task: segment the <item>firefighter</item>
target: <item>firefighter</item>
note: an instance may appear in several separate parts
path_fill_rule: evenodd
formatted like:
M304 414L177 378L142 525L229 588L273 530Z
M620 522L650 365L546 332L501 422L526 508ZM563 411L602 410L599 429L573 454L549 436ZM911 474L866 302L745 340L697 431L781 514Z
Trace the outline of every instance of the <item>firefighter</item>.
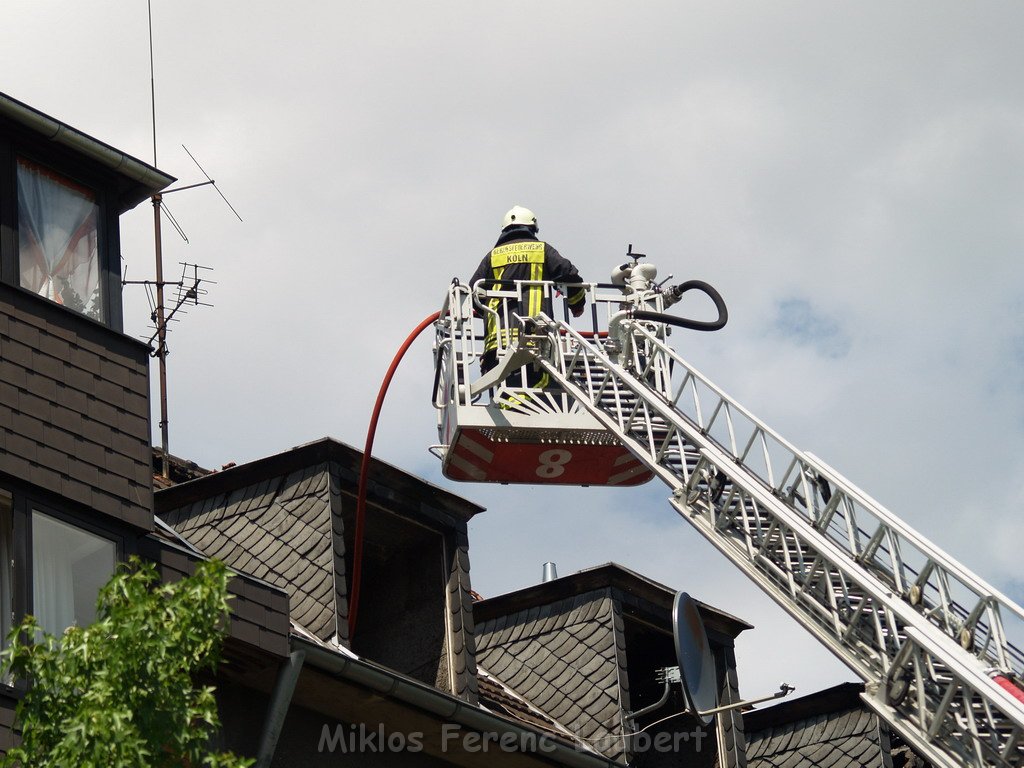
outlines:
M568 284L577 284L582 282L576 267L549 244L538 239L539 228L536 216L529 209L516 205L505 214L502 231L494 247L483 259L470 280L472 286L483 279L482 288L512 289L511 281L549 281ZM524 307L515 299L506 299L507 305L503 308L501 299L491 298L487 305L498 314L487 313L484 354L481 360L482 371L486 372L496 364L500 332L503 348L516 335L517 329L499 328L499 322L514 313L533 316L542 311L548 316L552 316L551 299L544 296L544 286L527 286L523 291ZM585 303L585 288L578 286L568 288L567 303L574 318L582 315ZM545 387L548 378L545 373L539 380L529 382L535 386ZM489 279L502 282L497 284L485 282Z

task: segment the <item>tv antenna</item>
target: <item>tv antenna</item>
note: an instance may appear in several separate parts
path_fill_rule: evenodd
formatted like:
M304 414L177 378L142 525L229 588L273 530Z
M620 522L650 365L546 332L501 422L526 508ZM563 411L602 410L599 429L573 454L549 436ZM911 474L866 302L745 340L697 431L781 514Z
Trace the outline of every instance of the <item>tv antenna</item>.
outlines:
M211 185L240 222L241 217L187 147L182 143L183 149L207 180L155 193L151 198L154 210L155 280L128 281L126 271L121 284L144 284L150 303L154 332L149 341L152 356L158 359L160 397L161 473L164 478L169 478L169 433L167 371L166 363L169 352L167 342L168 324L179 319L176 315L185 314L184 306L213 306L202 299L208 295L205 286L214 282L200 276L212 268L181 261L182 273L179 281L168 281L164 279L161 221L164 215L186 244L189 240L183 229L167 208L163 200L164 196L172 193ZM157 167L157 136L152 8L152 0L147 0L151 86L151 102L153 165ZM168 311L164 293L167 287L177 288L173 307Z

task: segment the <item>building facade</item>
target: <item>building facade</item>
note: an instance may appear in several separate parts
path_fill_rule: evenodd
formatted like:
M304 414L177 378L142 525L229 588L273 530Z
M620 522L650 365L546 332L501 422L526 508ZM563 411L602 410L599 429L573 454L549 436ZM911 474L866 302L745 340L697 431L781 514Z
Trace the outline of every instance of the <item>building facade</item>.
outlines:
M47 631L59 635L68 625L92 622L98 588L110 578L117 563L135 554L156 561L169 580L189 571L199 556L167 533L154 517L149 392L149 347L123 334L120 268L119 216L171 184L174 178L14 99L0 93L0 629L4 638L23 615L33 613ZM287 596L269 585L243 575L231 582L235 600L226 654L251 661L286 658L288 646ZM12 744L14 711L22 687L0 683L0 749ZM259 616L258 639L249 631L255 625L238 613Z

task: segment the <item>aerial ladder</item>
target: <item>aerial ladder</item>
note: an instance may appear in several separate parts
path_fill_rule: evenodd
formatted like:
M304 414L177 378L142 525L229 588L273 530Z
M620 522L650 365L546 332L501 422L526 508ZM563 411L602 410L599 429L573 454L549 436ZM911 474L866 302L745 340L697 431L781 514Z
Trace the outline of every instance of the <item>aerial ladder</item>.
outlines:
M542 282L461 284L453 281L436 325L434 398L441 444L432 447L446 476L456 480L632 486L657 477L671 489L670 504L727 558L866 682L863 701L930 763L948 768L1024 765L1024 652L1024 609L938 548L816 456L797 449L683 359L667 342L674 327L713 330L725 323L725 307L714 288L694 280L670 288L655 282L656 268L629 252L630 260L616 269L609 284L586 284L588 314L572 323L558 285ZM704 292L717 304L718 321L683 320L666 311L691 289ZM487 317L511 333L500 334L497 365L481 376L478 365ZM540 286L553 315L523 316L524 292ZM551 386L530 387L545 372Z

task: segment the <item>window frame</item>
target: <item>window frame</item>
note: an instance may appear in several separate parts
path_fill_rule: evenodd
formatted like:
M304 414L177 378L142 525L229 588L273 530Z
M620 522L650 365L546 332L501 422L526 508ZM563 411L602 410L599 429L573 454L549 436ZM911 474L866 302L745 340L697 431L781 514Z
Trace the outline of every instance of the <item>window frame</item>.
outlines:
M104 258L105 246L105 237L104 214L101 191L94 186L83 182L55 168L32 154L16 151L14 176L15 186L15 205L18 218L19 238L17 259L19 286L46 298L43 294L26 287L22 282L22 271L21 226L24 217L20 202L19 187L22 171L41 175L51 184L68 192L76 193L88 200L95 210L95 233L96 243L95 264L100 304L97 316L90 315L83 311L79 313L102 323L108 317L107 306L109 302L109 288L106 283L107 269ZM43 221L44 229L47 222ZM89 297L79 297L85 300Z
M87 160L52 142L46 142L30 135L22 135L14 125L7 131L7 123L0 124L0 146L0 281L87 321L96 323L113 330L123 333L122 292L120 261L119 214L116 203L117 178L105 169L90 166ZM101 316L97 319L56 303L21 286L20 275L17 179L19 158L40 166L72 183L86 188L95 193L98 210L97 225L97 245L102 303Z
M43 504L30 502L27 507L28 529L28 548L29 557L26 567L26 579L29 583L29 612L39 618L36 607L34 559L35 553L35 514L38 513L58 522L107 542L113 545L113 569L102 583L106 583L116 570L119 564L124 561L123 552L123 537L115 537L105 530L88 525L83 525L79 519L63 514ZM59 631L64 632L65 627ZM44 628L47 632L52 630Z
M15 579L15 563L18 557L16 545L17 539L15 532L15 507L14 494L6 487L0 484L0 506L8 506L7 515L9 522L9 530L0 516L0 537L9 534L10 538L7 549L10 556L10 562L0 564L3 573L0 577L0 590L4 589L3 583L8 581L9 594L4 596L10 605L10 615L0 620L0 626L4 630L0 640L0 648L5 648L7 635L17 622L18 611L17 598L17 585Z
M78 511L70 504L29 489L19 482L0 475L0 491L10 495L13 539L11 546L13 563L12 567L11 602L13 616L11 627L17 626L26 615L32 614L34 609L33 580L32 514L37 511L63 523L112 542L114 546L114 561L115 569L133 554L137 554L137 542L126 528L115 525L108 525L94 517L97 513L90 511ZM9 691L17 687L6 680L0 680L0 689ZM0 638L4 648L6 638Z

